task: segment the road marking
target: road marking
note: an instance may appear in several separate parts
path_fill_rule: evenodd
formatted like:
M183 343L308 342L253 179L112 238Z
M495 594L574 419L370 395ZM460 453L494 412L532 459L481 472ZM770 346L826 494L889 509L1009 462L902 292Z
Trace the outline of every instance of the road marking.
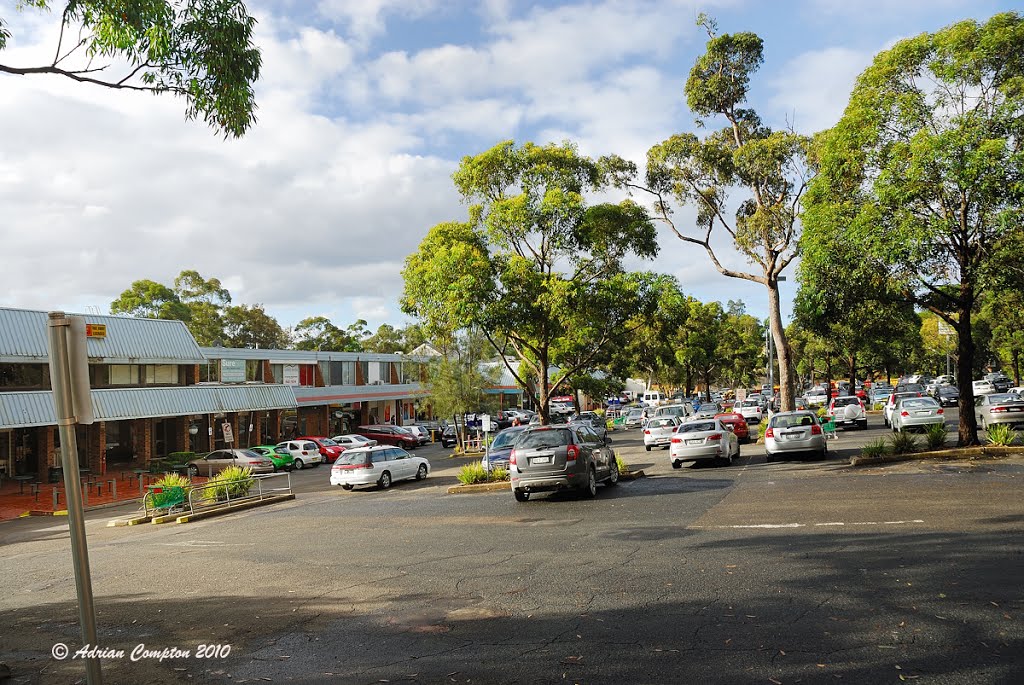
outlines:
M925 523L925 521L920 519L913 520L905 520L878 522L874 521L850 522L823 522L810 524L798 523L770 524L747 524L725 525L709 526L713 528L736 529L784 529L788 528L817 527L861 526L862 525L896 525L919 524ZM693 528L709 528L705 526L690 526Z

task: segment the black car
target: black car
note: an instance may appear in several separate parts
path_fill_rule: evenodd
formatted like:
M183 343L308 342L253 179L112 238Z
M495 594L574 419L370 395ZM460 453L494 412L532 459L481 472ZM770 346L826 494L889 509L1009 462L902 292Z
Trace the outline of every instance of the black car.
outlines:
M936 390L934 397L943 406L957 406L959 399L959 392L957 387L953 386L939 386Z
M452 447L456 445L458 441L455 426L449 423L444 429L441 435L440 440L443 447Z

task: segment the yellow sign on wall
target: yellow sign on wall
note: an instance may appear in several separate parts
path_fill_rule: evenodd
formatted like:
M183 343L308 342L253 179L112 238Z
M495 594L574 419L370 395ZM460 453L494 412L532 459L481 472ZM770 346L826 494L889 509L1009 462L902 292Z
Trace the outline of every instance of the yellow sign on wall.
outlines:
M106 326L102 324L95 324L85 323L86 333L86 337L101 338L105 338L107 333L106 330Z

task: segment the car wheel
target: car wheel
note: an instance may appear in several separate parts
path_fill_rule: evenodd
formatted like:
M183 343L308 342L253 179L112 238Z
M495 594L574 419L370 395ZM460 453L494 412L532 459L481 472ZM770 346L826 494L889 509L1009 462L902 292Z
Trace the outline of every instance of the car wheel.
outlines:
M391 475L388 471L384 471L378 481L378 486L382 489L388 489L391 485Z
M424 480L427 476L427 467L425 464L421 464L418 469L416 475L416 480Z
M293 467L297 470L301 470L305 467L301 459L296 459L293 463Z
M199 470L197 465L190 464L187 469L189 475L194 477L199 475Z
M767 451L765 455L766 463L770 463L773 461L774 457L769 453Z
M617 486L619 479L619 469L617 459L613 457L610 464L610 474L607 483L610 486Z
M597 494L597 482L595 469L591 466L588 470L587 482L583 491L583 495L588 498L594 498Z
M826 460L828 455L827 450L827 446L823 446L817 456L819 460Z
M648 445L646 446L645 447L647 452L649 452L651 451L651 447L652 446Z
M979 423L981 429L987 431L988 430L987 421L983 418L982 417Z
M516 489L513 491L516 501L521 502L525 502L529 500L530 496L530 492L520 489Z
M344 490L349 491L353 489L353 485L349 484L344 484L341 486Z
M859 422L858 425L861 430L867 430L868 426L867 424L867 420L866 419Z
M678 460L673 460L672 463L672 468L677 469L681 469L682 465L682 462Z

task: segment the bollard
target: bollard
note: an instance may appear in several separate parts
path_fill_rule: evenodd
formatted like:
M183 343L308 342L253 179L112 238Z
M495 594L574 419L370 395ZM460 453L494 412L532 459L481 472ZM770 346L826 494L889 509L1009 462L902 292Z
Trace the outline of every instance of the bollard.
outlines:
M117 500L117 483L116 478L110 482L111 486L112 499L115 501Z
M140 473L141 474L138 474L139 487L139 491L141 494L144 490L143 482L143 478L144 474Z
M57 511L58 506L59 502L59 491L55 486L52 493L53 507L52 506L53 511Z
M88 497L89 487L86 483L83 487L83 506L87 506L88 504Z

